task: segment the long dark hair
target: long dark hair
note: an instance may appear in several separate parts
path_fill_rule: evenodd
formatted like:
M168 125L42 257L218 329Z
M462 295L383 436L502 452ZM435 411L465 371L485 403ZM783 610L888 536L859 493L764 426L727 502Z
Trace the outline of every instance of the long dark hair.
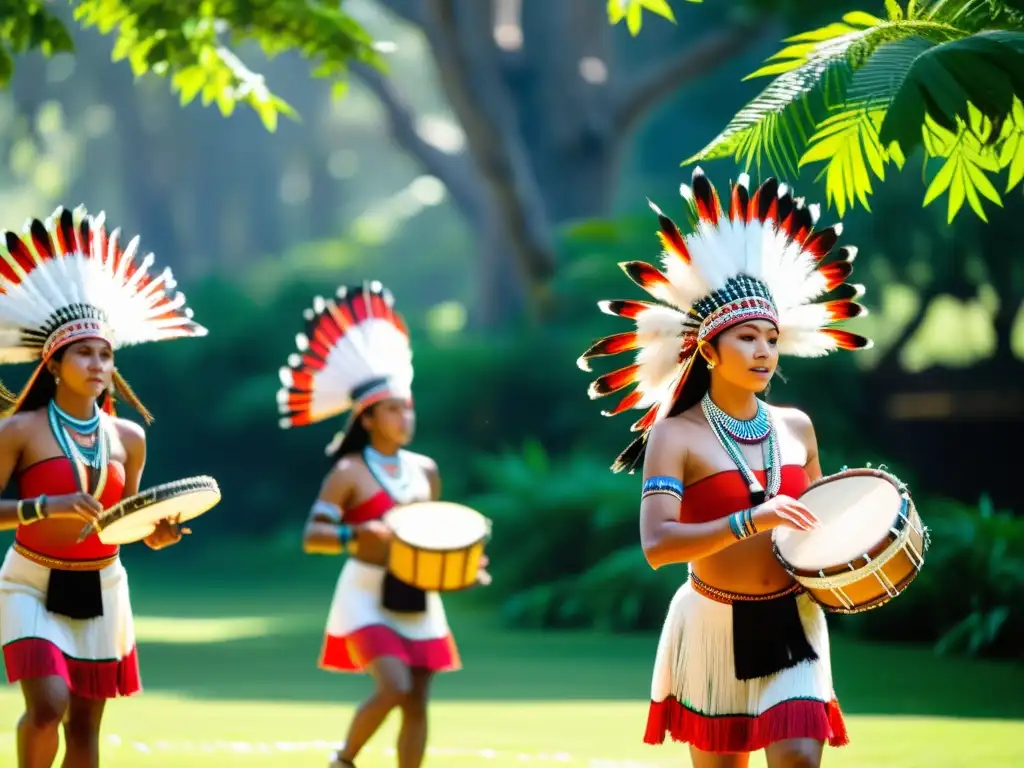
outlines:
M670 408L668 416L677 416L699 403L710 387L711 375L707 362L703 355L697 352L692 360L687 378L681 391ZM619 456L613 466L613 471L625 470L632 474L643 461L646 453L648 434L645 433L633 441ZM717 337L707 342L717 350Z
M348 455L361 455L370 442L370 435L362 421L362 417L372 413L376 406L375 402L353 417L338 448L330 457L331 461L335 462Z

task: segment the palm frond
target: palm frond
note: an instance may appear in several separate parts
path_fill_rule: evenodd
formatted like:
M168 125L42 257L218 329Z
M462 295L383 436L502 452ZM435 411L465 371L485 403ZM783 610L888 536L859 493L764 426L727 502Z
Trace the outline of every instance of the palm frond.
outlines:
M1000 148L999 161L999 169L1008 171L1008 178L1005 192L1009 192L1024 179L1024 104L1019 98L1015 103L1010 118L1005 125Z
M747 77L777 76L766 89L738 113L720 134L701 150L684 161L684 165L704 160L732 157L748 169L765 159L780 174L795 176L805 153L820 123L834 114L836 109L846 109L848 90L857 71L868 64L877 50L893 42L916 37L923 40L944 41L956 36L958 31L945 25L911 19L883 20L861 11L844 15L842 21L785 39L790 44L768 59L762 67Z
M925 118L924 142L926 151L930 157L943 159L942 166L930 183L923 203L925 207L948 190L948 221L951 222L966 200L978 217L987 222L987 217L981 201L982 196L997 205L1002 205L1000 195L987 175L998 173L1000 157L989 140L994 129L993 123L976 108L971 106L968 120L960 121L955 130L950 131L929 116Z
M827 201L841 214L858 203L869 210L874 177L883 182L887 163L894 162L901 170L907 157L923 144L927 166L939 165L925 196L925 206L947 191L950 220L966 203L984 221L984 200L1002 205L993 179L1004 170L1008 173L1006 192L1024 182L1024 115L1018 106L1024 96L1024 22L1011 5L1024 6L1024 0L942 0L904 3L887 0L885 21L863 13L847 14L842 21L786 39L787 45L749 77L774 76L768 87L742 110L709 145L683 163L730 157L748 168L765 160L779 175L794 176L805 166L824 163L817 180L825 180Z

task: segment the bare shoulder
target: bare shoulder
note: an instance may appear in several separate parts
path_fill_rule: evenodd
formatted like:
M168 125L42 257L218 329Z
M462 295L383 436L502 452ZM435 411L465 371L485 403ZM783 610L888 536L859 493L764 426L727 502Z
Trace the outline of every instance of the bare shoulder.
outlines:
M139 449L145 447L146 437L144 428L136 422L126 419L114 417L112 420L115 431L127 450Z
M333 482L344 483L351 483L368 471L361 459L354 455L348 455L342 457L335 462L328 474L327 479Z
M796 408L775 406L769 406L773 416L783 424L793 433L798 436L807 444L813 444L815 437L814 429L812 421L808 414Z
M685 455L687 446L692 444L694 440L705 426L695 418L691 411L687 411L681 414L664 418L656 423L651 429L648 435L647 448L649 452L679 456Z
M410 451L405 451L405 454L414 462L429 476L437 476L439 473L439 469L435 460L425 455Z
M41 416L42 411L30 411L12 414L5 418L0 419L0 439L6 442L22 442L37 428L47 422Z

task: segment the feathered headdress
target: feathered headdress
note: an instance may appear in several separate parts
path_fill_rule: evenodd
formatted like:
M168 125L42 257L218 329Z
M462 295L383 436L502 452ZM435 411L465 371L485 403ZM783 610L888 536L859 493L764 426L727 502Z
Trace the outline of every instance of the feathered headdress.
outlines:
M155 259L151 253L137 260L139 239L136 235L123 249L119 244L120 229L107 234L103 212L91 217L82 206L73 212L60 206L47 221L32 220L26 224L22 237L9 231L4 234L6 248L0 250L0 363L41 361L13 405L20 406L44 366L59 349L85 339L104 339L115 349L137 344L176 338L206 336L207 330L192 320L192 311L185 306L185 296L178 292L170 268L156 275L149 273ZM150 416L115 368L114 385L148 420ZM112 397L107 397L108 410L112 410Z
M727 211L723 210L717 192L699 167L693 171L691 188L683 184L680 190L690 209L695 231L684 237L673 221L651 202L661 226L662 270L640 260L619 264L629 277L660 303L630 300L601 301L601 311L635 321L636 329L597 340L576 362L586 372L591 358L636 351L635 363L600 376L589 385L592 400L636 385L606 416L613 416L635 407L648 410L631 428L642 433L620 455L611 469L633 471L643 452L650 427L668 414L683 388L700 346L735 324L756 319L771 321L779 330L779 353L803 357L823 356L837 349L862 349L872 346L868 338L829 326L866 313L866 308L854 301L863 294L863 286L846 283L857 251L853 246L842 247L831 256L841 231L841 223L814 232L820 209L792 196L786 185L769 178L750 196L748 175L742 174L732 189Z
M312 424L352 409L345 430L338 433L326 449L328 456L335 452L354 421L369 406L384 399L395 398L412 399L413 366L408 330L402 316L393 309L393 295L377 280L359 286L338 288L334 299L314 298L313 308L305 310L306 330L295 337L299 353L290 354L287 367L280 368L281 387L277 396L282 428Z

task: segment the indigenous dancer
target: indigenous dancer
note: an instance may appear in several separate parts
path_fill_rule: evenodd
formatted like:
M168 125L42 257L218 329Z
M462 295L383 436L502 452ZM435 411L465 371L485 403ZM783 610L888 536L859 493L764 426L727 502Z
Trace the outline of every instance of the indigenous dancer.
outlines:
M375 280L359 287L339 288L336 299L315 298L312 310L306 310L307 331L296 338L301 354L293 354L281 372L283 386L278 395L282 427L305 425L351 410L346 430L338 434L326 449L333 462L310 513L303 537L307 554L350 554L340 574L329 613L320 667L339 672L370 672L377 690L360 705L350 726L344 746L333 758L332 768L350 768L360 751L393 708L400 707L403 719L398 740L399 768L417 768L422 764L427 734L426 708L430 680L435 672L454 671L462 667L439 594L416 589L392 577L385 567L391 533L381 516L397 505L440 498L440 480L436 464L427 457L404 450L412 438L414 422L411 389L413 372L408 332L388 290ZM490 577L482 570L477 581L485 584Z
M689 562L689 578L672 600L658 646L645 742L658 745L668 736L689 744L695 768L743 768L752 752L765 749L769 768L820 765L824 742L837 747L848 739L833 689L825 614L799 588L774 557L770 530L781 525L806 530L819 524L811 512L795 500L821 473L812 421L799 410L768 406L755 395L766 390L782 353L806 357L871 346L868 340L830 325L866 313L855 301L864 288L846 283L856 249L846 246L830 257L841 230L839 225L813 232L819 209L791 196L785 186L770 178L750 196L745 173L733 188L725 211L714 188L698 168L682 191L696 220L695 233L684 237L670 219L652 205L660 221L664 272L640 261L622 264L627 275L659 302L611 301L599 304L605 312L634 320L637 330L597 341L578 361L585 371L590 358L637 350L636 363L597 378L589 389L594 398L636 386L608 416L636 407L648 409L633 428L642 434L621 454L612 469L631 471L642 461L641 541L651 567Z
M6 232L6 251L0 251L0 362L39 362L0 428L0 488L16 477L19 500L0 501L0 529L16 529L16 538L0 569L0 632L8 681L21 683L26 708L17 726L18 765L24 768L51 767L58 749L58 725L64 724L66 766L99 766L99 728L106 700L141 690L127 577L115 546L105 544L87 526L107 507L138 491L146 453L145 431L134 423L113 416L114 392L133 405L149 424L151 418L114 366L114 350L127 345L207 334L205 329L193 322L169 270L151 275L152 255L136 260L138 237L122 250L116 230L107 237L103 217L59 208L47 222L32 221L23 237ZM183 529L165 520L145 542L154 550L179 542Z

